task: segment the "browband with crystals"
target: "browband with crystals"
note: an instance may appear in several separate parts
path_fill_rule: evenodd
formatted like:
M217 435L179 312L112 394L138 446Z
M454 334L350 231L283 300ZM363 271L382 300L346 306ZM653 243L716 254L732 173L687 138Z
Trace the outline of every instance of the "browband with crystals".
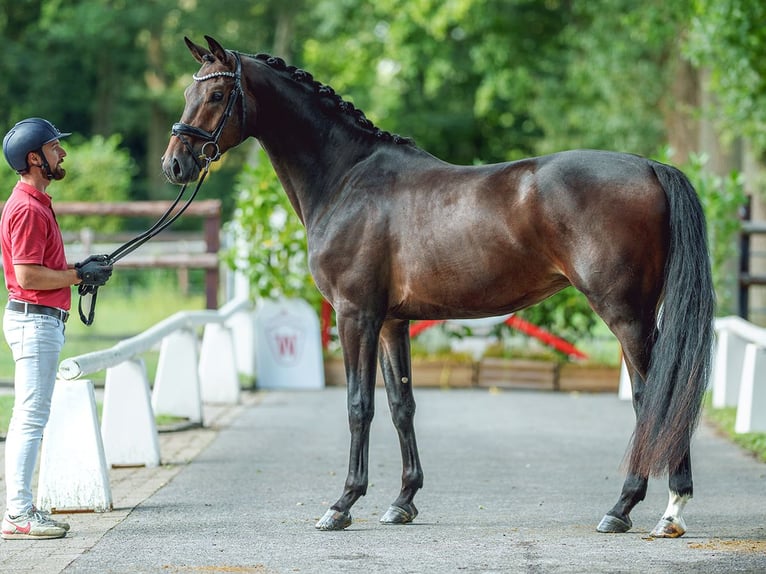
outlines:
M232 77L236 78L237 76L236 72L222 71L218 71L202 76L197 76L195 73L192 78L196 81L204 81L212 78L219 77Z

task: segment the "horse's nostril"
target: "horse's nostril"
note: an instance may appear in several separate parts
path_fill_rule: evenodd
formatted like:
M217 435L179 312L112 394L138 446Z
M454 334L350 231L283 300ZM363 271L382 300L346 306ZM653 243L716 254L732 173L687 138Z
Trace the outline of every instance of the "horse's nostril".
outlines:
M182 171L181 166L177 159L173 159L172 162L172 173L174 177L179 178L181 174Z

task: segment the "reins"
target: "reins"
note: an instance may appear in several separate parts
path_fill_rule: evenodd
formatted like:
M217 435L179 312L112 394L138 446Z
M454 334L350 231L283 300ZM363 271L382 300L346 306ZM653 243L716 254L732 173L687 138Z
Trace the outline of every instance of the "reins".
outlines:
M198 82L218 77L231 77L235 79L235 85L230 93L225 110L213 132L209 132L195 126L180 122L173 124L171 134L179 139L184 145L201 171L194 190L175 214L171 215L185 195L188 184L183 184L176 198L158 220L147 230L121 245L106 257L105 262L112 265L135 250L167 228L180 217L193 201L202 185L209 171L210 165L222 157L218 142L225 126L232 114L237 101L241 97L242 105L241 129L243 133L246 117L246 109L241 82L241 62L239 54L234 52L236 63L236 72L221 71L201 76L193 75L193 79ZM91 325L95 317L95 305L99 286L79 284L78 291L80 298L78 309L81 321L86 325ZM195 153L192 146L184 135L195 137L204 141L199 153ZM205 150L212 145L212 154L208 155Z

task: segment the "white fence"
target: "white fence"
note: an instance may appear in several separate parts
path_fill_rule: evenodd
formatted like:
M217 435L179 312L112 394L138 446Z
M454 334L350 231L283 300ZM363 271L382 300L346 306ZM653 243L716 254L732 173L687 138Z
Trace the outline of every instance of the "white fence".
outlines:
M155 421L155 413L184 417L194 424L204 424L202 403L238 403L240 399L240 373L251 378L255 375L253 315L250 303L245 299L232 301L216 311L180 312L134 337L122 341L108 349L65 359L60 365L41 456L37 506L46 510L71 511L82 510L105 511L113 508L108 476L109 466L157 466L160 462L158 434ZM82 376L106 370L102 417L99 426L93 383ZM153 349L160 346L156 377L151 391L146 369L139 355ZM197 332L198 328L204 328L200 342Z
M715 320L716 342L714 350L713 372L711 380L712 394L712 404L714 408L737 407L735 429L736 433L766 432L766 329L755 325L739 317L731 316ZM619 397L629 401L632 397L630 383L627 370L623 361L619 387Z
M712 382L712 399L713 407L718 408L729 406L737 406L735 429L736 433L757 432L766 432L766 328L759 327L738 317L731 316L716 320L715 327L717 335Z

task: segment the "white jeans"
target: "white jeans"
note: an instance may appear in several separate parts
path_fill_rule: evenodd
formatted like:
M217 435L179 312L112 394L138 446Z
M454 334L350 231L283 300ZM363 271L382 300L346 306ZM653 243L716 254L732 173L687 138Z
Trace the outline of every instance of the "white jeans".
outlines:
M6 310L3 319L3 331L15 362L14 390L15 394L13 411L5 443L5 476L7 497L6 509L9 514L16 515L26 512L33 506L32 481L44 430L49 418L52 396L60 353L64 343L64 323L56 318L45 315L28 314Z

